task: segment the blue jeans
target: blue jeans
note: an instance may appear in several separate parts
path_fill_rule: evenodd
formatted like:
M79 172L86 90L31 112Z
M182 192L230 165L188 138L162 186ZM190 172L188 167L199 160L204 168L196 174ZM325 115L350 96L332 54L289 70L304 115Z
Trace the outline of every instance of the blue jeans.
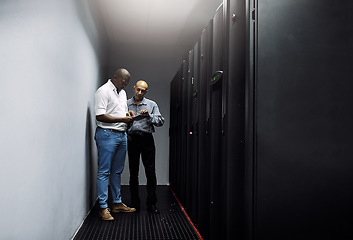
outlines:
M118 133L110 131L110 130L97 127L95 135L96 144L98 149L98 162L97 185L97 189L99 204L102 209L108 207L108 182L110 182L110 186L112 195L112 203L122 203L120 190L121 188L121 174L124 168L125 159L127 148L127 138L125 132Z

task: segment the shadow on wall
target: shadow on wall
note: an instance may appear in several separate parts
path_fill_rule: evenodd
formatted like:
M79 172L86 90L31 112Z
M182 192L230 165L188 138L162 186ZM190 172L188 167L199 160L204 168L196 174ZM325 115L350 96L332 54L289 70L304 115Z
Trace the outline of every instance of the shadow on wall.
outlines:
M91 111L89 107L87 108L86 123L86 130L85 143L86 165L86 205L89 209L86 210L88 210L93 206L95 202L95 188L96 184L95 179L95 163L93 155L93 148L92 150L93 138L92 126L91 117Z

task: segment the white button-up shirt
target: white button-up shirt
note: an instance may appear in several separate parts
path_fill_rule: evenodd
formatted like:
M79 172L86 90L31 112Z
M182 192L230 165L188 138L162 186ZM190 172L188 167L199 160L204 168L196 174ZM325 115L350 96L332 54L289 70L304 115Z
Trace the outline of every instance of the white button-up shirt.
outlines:
M127 101L127 96L125 91L121 89L118 93L116 88L110 79L96 91L95 96L95 112L96 116L100 115L107 114L114 117L126 117L126 113L128 112ZM98 127L105 128L113 129L121 131L125 131L127 127L127 124L122 122L112 123L108 123L96 121Z

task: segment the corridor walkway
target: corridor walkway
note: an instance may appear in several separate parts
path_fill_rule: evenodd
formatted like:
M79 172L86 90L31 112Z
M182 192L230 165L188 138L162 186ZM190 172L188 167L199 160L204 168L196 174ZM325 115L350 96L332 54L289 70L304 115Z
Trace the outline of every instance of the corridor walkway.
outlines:
M157 186L157 195L158 201L157 206L160 210L160 214L152 214L148 213L144 204L141 205L141 209L139 212L131 213L113 213L114 221L103 221L96 216L99 208L96 203L79 230L73 240L144 240L153 240L181 239L185 240L200 239L187 217L182 210L172 192L168 186ZM122 186L123 203L130 204L129 186ZM146 198L146 191L145 186L140 186L140 193L141 201Z

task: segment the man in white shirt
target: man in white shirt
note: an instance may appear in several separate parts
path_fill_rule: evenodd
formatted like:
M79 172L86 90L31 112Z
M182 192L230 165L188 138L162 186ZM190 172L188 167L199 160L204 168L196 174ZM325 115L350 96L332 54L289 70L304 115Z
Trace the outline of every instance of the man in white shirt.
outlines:
M122 201L120 192L121 186L121 176L124 166L127 147L127 138L126 133L127 123L131 122L135 112L128 111L126 93L123 89L127 86L130 80L130 73L125 69L118 69L115 73L114 78L109 80L96 91L95 96L95 112L97 123L95 138L98 150L98 162L97 185L98 200L100 206L99 215L102 220L114 220L108 208L108 182L110 183L112 198L112 212L133 212L137 209L127 207Z

